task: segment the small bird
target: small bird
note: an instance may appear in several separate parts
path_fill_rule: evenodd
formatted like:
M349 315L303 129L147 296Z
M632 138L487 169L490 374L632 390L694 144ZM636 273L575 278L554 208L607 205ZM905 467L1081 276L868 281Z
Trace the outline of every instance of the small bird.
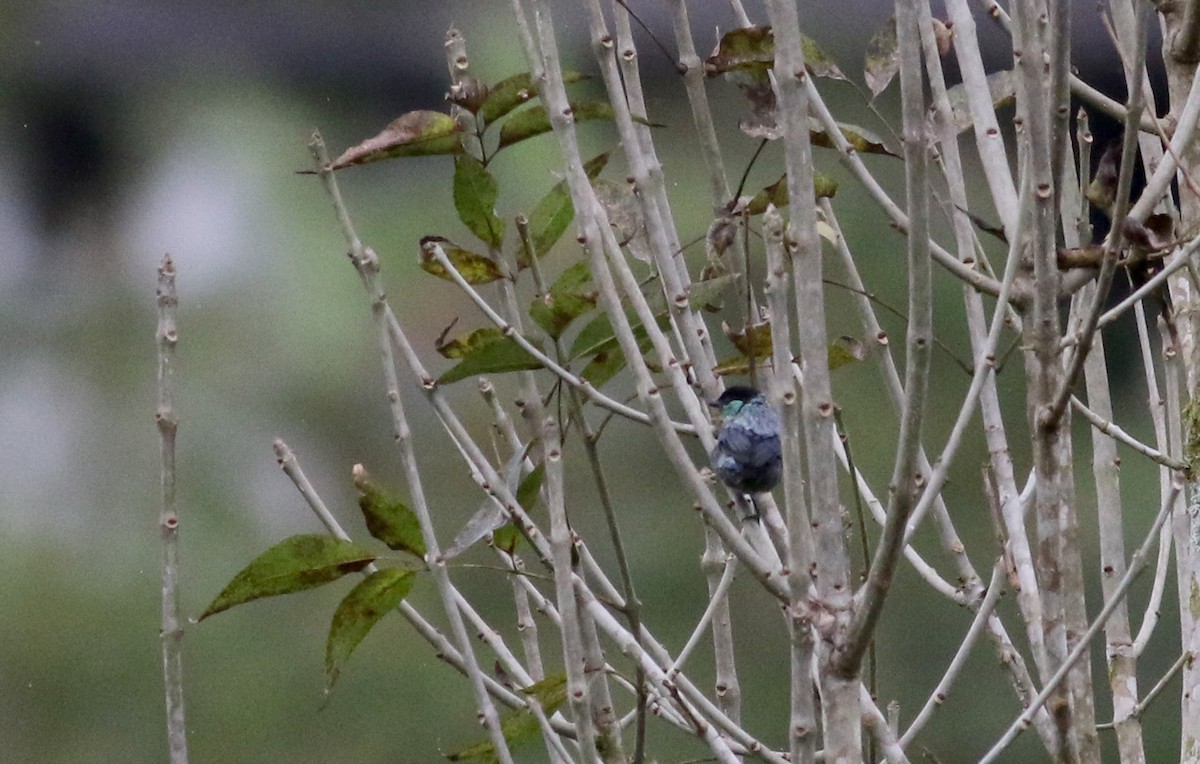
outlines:
M710 455L711 466L723 482L733 490L751 496L769 491L778 484L782 471L780 435L782 423L779 415L770 405L764 395L755 389L747 386L730 386L711 406L721 409L723 424L717 438L717 445Z

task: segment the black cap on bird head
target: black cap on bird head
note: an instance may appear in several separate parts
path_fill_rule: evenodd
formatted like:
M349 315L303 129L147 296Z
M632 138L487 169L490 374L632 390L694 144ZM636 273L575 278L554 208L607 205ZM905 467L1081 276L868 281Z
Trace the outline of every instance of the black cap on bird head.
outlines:
M735 385L726 388L719 398L714 402L709 403L710 406L716 408L722 408L729 403L735 401L739 401L745 403L750 401L761 393L757 390L749 386Z

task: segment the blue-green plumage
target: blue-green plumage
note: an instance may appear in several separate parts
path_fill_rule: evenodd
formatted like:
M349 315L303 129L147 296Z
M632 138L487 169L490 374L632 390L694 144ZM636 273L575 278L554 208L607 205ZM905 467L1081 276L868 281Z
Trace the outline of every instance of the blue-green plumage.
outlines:
M726 485L739 492L752 495L769 491L778 483L782 470L781 446L780 442L781 420L764 395L752 388L743 386L728 387L713 405L722 411L723 423L717 439L717 445L710 456L712 468Z

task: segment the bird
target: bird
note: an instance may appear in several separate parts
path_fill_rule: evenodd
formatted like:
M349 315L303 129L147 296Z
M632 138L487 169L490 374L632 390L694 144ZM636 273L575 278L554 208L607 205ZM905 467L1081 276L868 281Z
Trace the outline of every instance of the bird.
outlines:
M717 437L717 444L710 455L711 466L723 483L736 492L751 496L768 492L778 484L782 471L782 461L780 435L782 423L779 415L761 392L749 386L731 386L714 402L709 405L720 410L723 422Z

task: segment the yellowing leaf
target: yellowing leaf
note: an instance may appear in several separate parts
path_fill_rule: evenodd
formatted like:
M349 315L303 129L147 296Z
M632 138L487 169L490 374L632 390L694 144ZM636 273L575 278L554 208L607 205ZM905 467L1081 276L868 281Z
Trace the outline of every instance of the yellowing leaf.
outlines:
M484 327L473 331L464 336L446 340L440 336L436 348L437 352L444 357L451 359L461 358L483 346L504 339L503 331L497 327Z
M395 120L376 136L346 150L330 164L330 169L337 170L353 165L363 164L396 157L457 154L463 151L461 139L461 126L447 114L430 111L414 111L405 114Z
M894 157L899 156L887 148L877 135L859 126L839 123L838 128L841 135L858 153L875 154L880 154ZM810 118L810 139L813 145L828 148L836 148L836 144L827 134L823 125L814 119Z
M735 331L728 324L723 322L722 327L723 331L742 355L748 357L753 357L756 362L760 362L771 357L773 347L769 320L757 323L745 326L741 331Z
M447 384L476 375L538 369L542 367L540 362L518 345L512 337L504 337L497 341L488 343L465 354L459 364L444 373L437 381L441 384Z
M440 237L425 237L421 242L421 254L420 267L427 272L445 280L454 280L449 271L436 258L435 245L440 246L450 262L469 284L481 284L490 283L503 277L503 273L492 259L461 248L449 241Z

